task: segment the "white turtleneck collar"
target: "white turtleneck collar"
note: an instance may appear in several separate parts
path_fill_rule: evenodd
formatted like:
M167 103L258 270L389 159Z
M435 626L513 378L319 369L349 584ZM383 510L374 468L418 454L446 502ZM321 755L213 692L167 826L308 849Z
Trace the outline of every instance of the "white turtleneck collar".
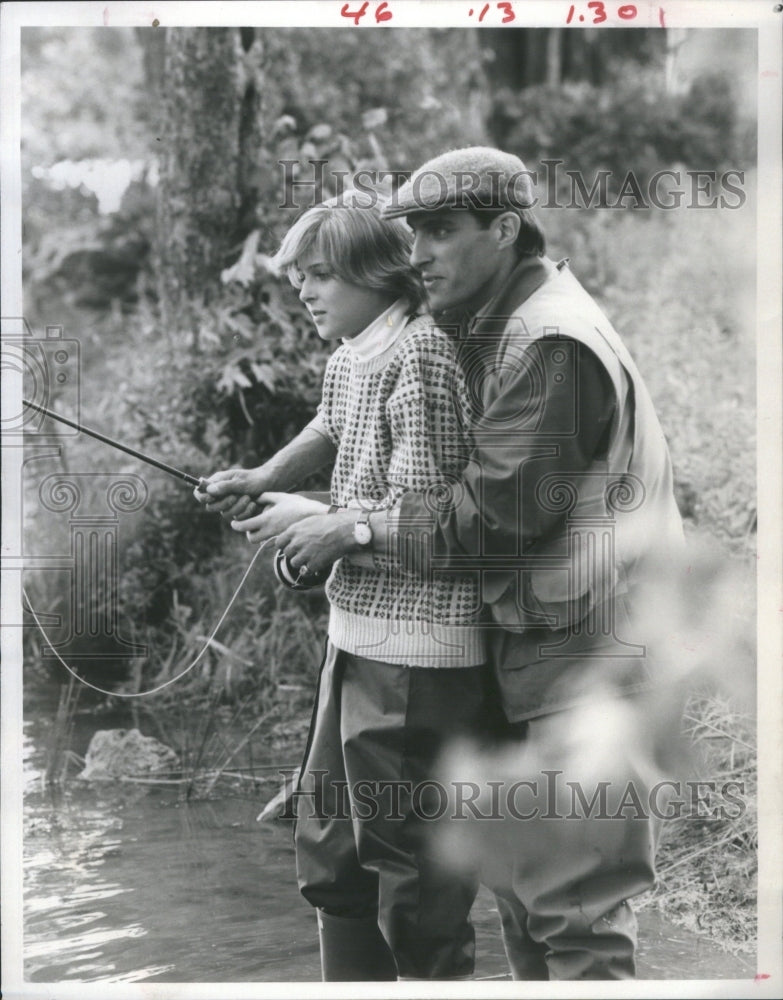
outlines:
M343 339L343 343L347 346L358 361L368 361L382 354L391 348L406 327L408 319L409 308L406 300L401 298L396 301L363 330L352 338Z

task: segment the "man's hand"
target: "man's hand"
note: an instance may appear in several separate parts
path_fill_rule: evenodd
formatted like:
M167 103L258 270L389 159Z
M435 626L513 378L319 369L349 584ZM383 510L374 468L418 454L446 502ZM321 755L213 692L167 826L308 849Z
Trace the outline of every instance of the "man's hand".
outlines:
M263 471L263 468L249 470L235 469L218 472L209 477L204 492L200 487L194 490L194 496L210 512L219 513L227 520L242 520L256 516L264 505L257 500L262 492L274 485Z
M356 510L344 510L334 513L308 517L295 523L278 535L277 542L278 548L285 553L292 568L299 569L305 564L309 573L324 570L331 566L336 560L361 548L352 536L358 513Z
M272 492L266 492L257 497L257 502L264 507L263 512L254 516L235 518L230 525L236 531L245 533L251 542L258 543L279 535L291 526L305 518L309 518L314 515L325 515L328 511L328 506L320 502L295 494Z

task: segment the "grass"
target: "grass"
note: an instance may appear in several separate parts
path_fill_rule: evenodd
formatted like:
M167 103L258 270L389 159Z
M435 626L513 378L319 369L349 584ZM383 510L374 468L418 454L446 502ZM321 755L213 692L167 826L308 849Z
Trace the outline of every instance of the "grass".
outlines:
M691 780L716 781L719 787L729 787L733 801L718 802L702 819L686 816L665 822L657 862L659 880L656 888L643 903L656 906L676 923L720 941L726 950L736 952L754 952L757 933L756 894L756 854L758 843L756 799L756 744L754 718L738 710L731 699L708 693L695 693L686 708L686 730L691 742L694 764Z
M60 688L58 705L53 726L48 734L43 778L46 785L59 785L68 778L69 767L76 757L71 750L75 715L81 691L81 687L71 675L67 683Z

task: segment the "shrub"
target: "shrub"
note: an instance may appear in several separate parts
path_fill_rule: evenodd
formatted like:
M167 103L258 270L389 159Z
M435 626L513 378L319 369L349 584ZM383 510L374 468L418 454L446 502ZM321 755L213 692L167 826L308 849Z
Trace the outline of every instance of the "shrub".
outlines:
M749 159L747 139L738 118L730 80L720 71L697 77L684 95L666 93L660 71L626 67L625 73L616 72L614 85L597 87L585 82L569 83L556 87L537 85L517 91L505 88L494 94L488 124L496 144L520 155L531 170L543 159L562 159L565 169L579 170L588 179L597 170L610 170L609 196L616 196L627 173L631 170L642 186L658 170L682 163L686 168L716 170L754 166ZM571 192L562 190L566 200Z

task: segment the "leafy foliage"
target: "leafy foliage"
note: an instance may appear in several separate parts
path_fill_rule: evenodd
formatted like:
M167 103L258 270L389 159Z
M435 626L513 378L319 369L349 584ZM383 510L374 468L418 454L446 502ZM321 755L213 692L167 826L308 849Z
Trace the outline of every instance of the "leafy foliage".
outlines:
M385 108L389 114L381 136L392 165L407 168L451 145L464 145L484 140L482 55L475 34L457 29L420 30L365 28L361 32L341 28L328 30L328 45L324 45L325 34L322 29L300 28L265 32L265 81L275 83L266 99L266 109L275 120L279 115L290 115L301 135L320 122L327 122L336 130L353 137L365 113L375 108Z
M105 311L116 307L127 313L136 305L149 277L148 267L150 250L154 237L154 190L144 178L134 181L125 190L117 212L99 214L96 196L82 188L55 190L42 180L30 176L25 187L25 200L31 206L24 219L24 240L30 250L24 257L24 277L29 290L27 309L31 319L53 315L53 304L70 314L83 309Z
M207 475L221 467L258 465L311 419L320 398L320 383L327 354L307 326L299 301L270 274L251 289L234 288L221 303L201 309L195 330L162 334L150 314L134 338L135 348L125 380L120 387L123 434L144 450L176 466ZM196 581L209 573L209 557L220 551L228 529L220 519L197 508L188 490L155 494L127 558L134 569L126 585L126 602L158 623L167 615L174 589L188 603L200 588Z
M559 87L539 85L515 91L505 87L494 94L488 123L497 144L519 154L532 170L543 159L564 159L564 169L579 170L586 175L601 169L610 171L609 193L616 195L624 177L631 170L642 185L658 170L681 164L687 168L716 170L754 166L751 152L755 147L738 117L731 80L718 70L695 78L686 94L667 94L660 70L620 67L611 86L597 87L585 82L567 83Z
M131 29L103 27L73 29L62 28L24 27L22 31L22 162L27 170L33 165L50 166L59 160L81 160L91 158L119 158L138 159L148 156L152 141L146 125L146 96L144 88L142 53Z

